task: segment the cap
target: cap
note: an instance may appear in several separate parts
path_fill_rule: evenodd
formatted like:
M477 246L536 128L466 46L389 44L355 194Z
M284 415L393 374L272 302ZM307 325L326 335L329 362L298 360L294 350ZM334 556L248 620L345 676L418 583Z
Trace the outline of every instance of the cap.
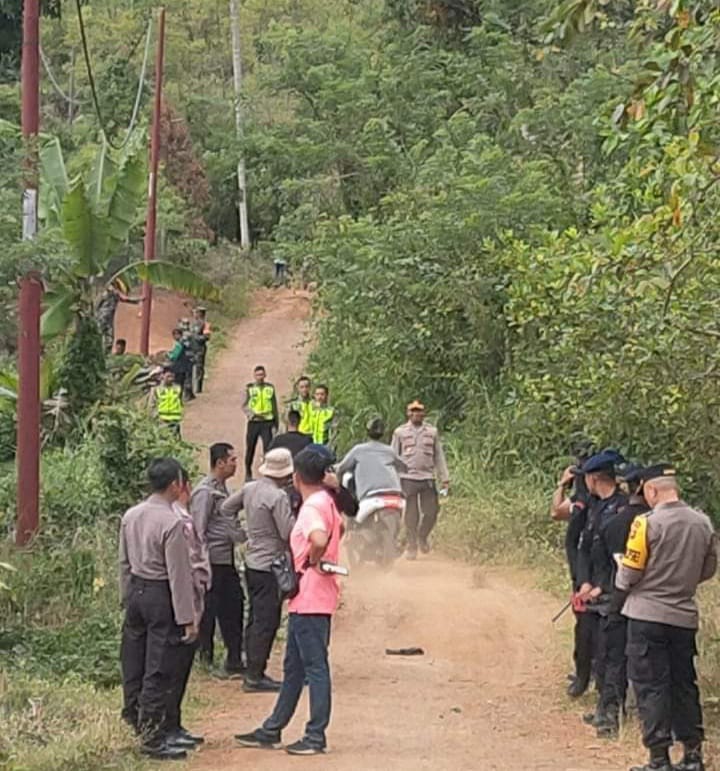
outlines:
M407 405L407 411L425 411L425 407L423 403L416 399Z
M582 473L608 472L614 475L616 464L622 462L623 458L621 454L615 450L611 449L607 449L590 457L583 465L581 469Z
M282 478L290 476L294 470L293 462L291 452L285 448L276 448L267 453L259 469L260 474L267 477L276 478Z
M636 479L644 483L660 478L675 477L677 472L673 465L668 463L659 463L643 468Z

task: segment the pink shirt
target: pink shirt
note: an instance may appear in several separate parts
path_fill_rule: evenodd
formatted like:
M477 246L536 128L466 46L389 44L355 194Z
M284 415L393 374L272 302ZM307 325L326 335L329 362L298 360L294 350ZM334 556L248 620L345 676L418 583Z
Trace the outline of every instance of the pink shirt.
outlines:
M333 615L337 607L339 596L339 581L336 575L323 573L316 567L304 568L310 551L310 533L320 530L329 536L328 547L322 559L337 563L339 558L342 519L329 493L322 490L310 496L303 504L290 537L290 542L296 571L302 575L299 585L299 594L289 602L289 613Z

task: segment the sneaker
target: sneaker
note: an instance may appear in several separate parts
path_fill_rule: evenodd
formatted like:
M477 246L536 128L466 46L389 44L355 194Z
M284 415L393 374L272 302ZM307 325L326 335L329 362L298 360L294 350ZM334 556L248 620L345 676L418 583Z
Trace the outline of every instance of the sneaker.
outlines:
M205 742L204 737L199 735L193 734L183 727L181 727L178 732L182 736L192 741L196 744L201 744Z
M152 759L159 760L183 760L187 758L187 752L182 748L171 745L166 741L149 744L142 744L140 748L140 753Z
M304 756L322 754L326 753L326 749L310 743L305 738L289 745L285 749L287 753L291 755Z
M280 732L272 733L261 728L247 734L239 734L234 737L236 741L240 746L248 748L273 749L278 749L282 748Z
M266 676L257 679L246 676L243 685L243 691L247 693L276 693L280 691L283 683Z
M179 731L176 731L168 736L166 741L168 745L185 750L193 750L198 746L198 742L196 742L188 736L183 734Z

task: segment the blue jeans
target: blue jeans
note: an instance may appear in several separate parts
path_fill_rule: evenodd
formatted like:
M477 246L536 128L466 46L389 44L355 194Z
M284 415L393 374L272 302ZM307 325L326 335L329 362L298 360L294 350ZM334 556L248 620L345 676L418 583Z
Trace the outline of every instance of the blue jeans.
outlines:
M331 615L310 615L291 613L289 618L284 666L283 684L273 712L261 727L263 731L276 736L289 724L296 710L305 682L309 684L310 702L310 719L306 725L304 739L310 745L324 749L326 745L325 731L330 721L331 707L331 679L328 658L331 622Z

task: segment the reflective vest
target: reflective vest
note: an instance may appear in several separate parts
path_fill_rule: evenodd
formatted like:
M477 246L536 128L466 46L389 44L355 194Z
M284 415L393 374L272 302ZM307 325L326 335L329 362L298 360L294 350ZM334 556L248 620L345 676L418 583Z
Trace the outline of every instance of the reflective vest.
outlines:
M254 413L255 419L272 421L276 419L274 404L275 388L271 385L266 383L262 385L252 384L248 385L248 408Z
M309 436L313 436L313 404L311 399L304 400L298 399L290 403L289 409L296 411L300 414L300 422L298 428L299 432Z
M314 444L328 444L330 437L330 428L335 412L334 408L327 406L320 406L313 404L311 417L312 427L312 436Z
M156 387L156 395L157 413L160 420L164 422L173 423L178 423L183 419L184 408L181 397L182 389L180 385L165 386L161 386Z

